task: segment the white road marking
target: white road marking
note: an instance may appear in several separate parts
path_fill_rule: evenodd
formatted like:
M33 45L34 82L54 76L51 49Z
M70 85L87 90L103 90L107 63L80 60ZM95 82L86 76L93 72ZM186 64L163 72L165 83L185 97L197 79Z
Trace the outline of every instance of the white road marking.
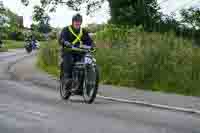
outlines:
M131 104L135 104L147 106L157 108L169 110L179 111L180 112L192 113L199 114L200 116L200 110L198 110L187 108L183 108L172 106L163 105L157 104L153 104L146 102L134 100L121 99L119 98L107 97L100 95L96 96L98 97L106 100L109 100L119 102Z

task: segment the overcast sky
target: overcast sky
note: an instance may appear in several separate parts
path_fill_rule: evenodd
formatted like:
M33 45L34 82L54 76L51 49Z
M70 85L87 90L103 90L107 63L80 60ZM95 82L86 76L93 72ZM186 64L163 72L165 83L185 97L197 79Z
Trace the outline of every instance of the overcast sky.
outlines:
M23 6L20 1L22 0L0 0L1 1L3 1L4 5L19 15L24 17L24 25L28 27L29 27L32 22L32 18L33 6L40 3L38 2L41 0L29 0L31 1L29 6L27 7ZM177 10L181 7L185 7L186 8L190 6L196 6L200 7L200 0L158 0L158 3L160 3L162 12L166 14L170 14L172 12ZM58 10L54 13L50 14L51 19L50 24L55 27L63 27L71 23L71 18L75 12L73 11L72 11L65 6L60 6L56 9ZM102 23L106 22L109 18L109 14L106 12L109 10L108 5L108 3L105 3L102 10L101 10L97 13L94 14L93 17L89 17L83 14L82 14L84 17L84 25L90 23Z

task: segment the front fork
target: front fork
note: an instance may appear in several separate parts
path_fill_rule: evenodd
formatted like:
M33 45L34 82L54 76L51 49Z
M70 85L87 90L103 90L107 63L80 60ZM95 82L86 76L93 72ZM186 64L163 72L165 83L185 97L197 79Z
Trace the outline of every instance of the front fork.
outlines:
M75 65L72 71L72 79L73 81L71 90L73 93L73 89L75 91L79 90L78 91L82 92L83 86L84 77L84 73L86 68L84 66L80 67L81 66L77 67ZM64 76L64 72L63 68L64 70L63 62L61 62L60 65L60 79L61 81Z
M80 69L74 68L73 72L72 73L72 77L73 81L72 90L79 91L80 92L81 91L82 93L82 87L84 75L84 70L79 68Z

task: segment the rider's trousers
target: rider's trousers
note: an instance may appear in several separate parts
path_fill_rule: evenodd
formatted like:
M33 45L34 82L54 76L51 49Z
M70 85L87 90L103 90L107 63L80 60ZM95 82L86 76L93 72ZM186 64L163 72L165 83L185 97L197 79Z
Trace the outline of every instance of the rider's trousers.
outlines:
M82 57L83 59L84 54L79 53L75 52L65 52L62 54L63 62L64 76L65 79L70 79L72 78L72 74L73 64L78 61L81 61Z

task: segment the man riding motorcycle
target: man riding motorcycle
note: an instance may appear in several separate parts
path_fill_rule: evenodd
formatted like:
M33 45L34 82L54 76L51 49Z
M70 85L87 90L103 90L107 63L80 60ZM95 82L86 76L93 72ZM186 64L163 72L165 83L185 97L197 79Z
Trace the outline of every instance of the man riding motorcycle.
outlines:
M81 15L79 14L77 14L73 16L72 21L72 25L65 27L62 31L59 38L59 43L62 47L62 56L63 62L64 78L67 84L68 83L72 81L72 73L73 63L77 61L79 61L84 57L84 53L82 53L79 51L71 49L72 46L76 48L85 48L85 47L93 49L93 42L87 31L85 29L81 28L81 25L83 20Z

